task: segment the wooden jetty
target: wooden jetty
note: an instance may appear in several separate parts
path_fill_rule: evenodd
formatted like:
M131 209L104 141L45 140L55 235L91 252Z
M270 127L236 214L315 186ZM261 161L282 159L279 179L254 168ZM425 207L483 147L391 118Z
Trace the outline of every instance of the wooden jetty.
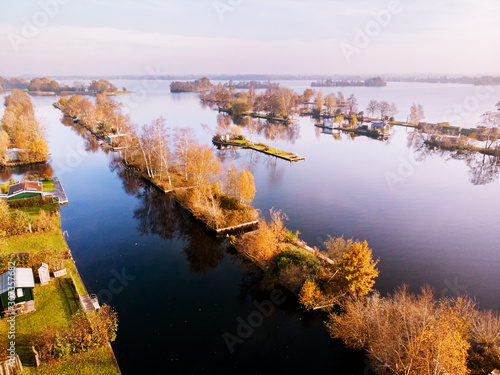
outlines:
M231 146L250 149L272 156L286 160L291 162L294 161L298 161L305 160L305 157L275 149L274 148L275 152L269 151L269 147L265 145L261 144L256 144L251 142L245 141L240 142L230 141L217 140L213 140L214 145L220 147L224 147Z
M63 187L58 177L56 175L54 178L53 176L53 181L56 188L55 192L53 194L54 197L58 199L59 204L62 205L68 204L68 199L66 195Z
M80 300L85 312L93 311L97 310L100 306L96 295L90 295L86 294L88 295L80 296Z

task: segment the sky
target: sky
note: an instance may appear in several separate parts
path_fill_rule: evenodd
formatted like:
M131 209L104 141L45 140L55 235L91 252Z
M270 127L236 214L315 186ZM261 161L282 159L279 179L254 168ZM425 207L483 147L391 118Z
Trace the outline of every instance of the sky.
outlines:
M500 2L496 0L338 0L166 0L39 0L5 1L0 6L0 76L39 75L144 75L156 71L155 75L210 74L323 74L327 75L340 74L428 73L480 75L485 74L500 75Z

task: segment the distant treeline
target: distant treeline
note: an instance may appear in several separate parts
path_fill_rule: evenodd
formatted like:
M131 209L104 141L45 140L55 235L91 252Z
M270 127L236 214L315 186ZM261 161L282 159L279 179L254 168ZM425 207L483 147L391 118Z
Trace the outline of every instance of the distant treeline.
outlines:
M52 80L46 77L37 77L28 82L28 80L16 78L7 79L0 77L0 91L16 89L28 90L30 92L49 92L53 93L70 92L84 92L95 93L116 92L117 88L107 80L103 79L97 80L93 80L88 86L82 81L75 81L72 86L62 85L55 80Z
M330 79L313 82L311 84L312 87L344 87L359 86L376 87L380 87L388 85L381 77L374 77L363 81L339 80L334 80Z
M116 92L117 88L107 80L102 79L97 81L93 80L88 86L82 81L75 81L72 87L67 85L62 86L56 81L45 77L41 78L35 78L30 81L27 88L31 92L55 92L57 93L71 91L97 93Z
M24 79L14 78L6 79L2 77L0 77L0 92L5 90L20 89L26 89L29 83L28 81Z
M209 79L205 77L198 79L193 82L185 81L187 82L176 81L172 82L170 86L170 92L201 92L209 90L213 88L213 86Z
M485 85L500 85L500 76L489 76L473 77L469 76L453 77L449 77L445 75L440 77L418 77L420 76L390 77L386 78L387 81L398 82L410 82L433 83L457 83L462 84Z
M249 89L253 87L255 89L266 89L273 86L279 86L279 84L274 82L268 81L254 81L256 80L248 81L241 81L237 83L234 83L232 79L231 79L229 83L225 85L227 87L239 89Z

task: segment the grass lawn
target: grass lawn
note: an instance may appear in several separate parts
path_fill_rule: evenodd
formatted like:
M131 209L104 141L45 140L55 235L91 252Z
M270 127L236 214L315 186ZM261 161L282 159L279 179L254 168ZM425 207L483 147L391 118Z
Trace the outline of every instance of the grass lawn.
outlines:
M56 188L53 181L51 180L44 180L42 181L43 185L43 191L51 191L56 190Z
M32 343L32 339L47 327L59 329L63 329L67 327L72 315L78 311L80 307L76 291L70 278L65 277L52 280L50 284L43 286L37 284L34 289L35 307L35 311L27 314L16 317L16 351L19 355L24 367L32 365L33 358L31 350ZM5 340L7 337L8 324L4 318L0 323L1 340Z
M57 203L51 203L53 204L48 204L40 206L34 207L30 207L20 208L16 210L22 211L27 213L31 216L33 220L37 220L39 215L39 211L42 209L50 213L55 212L59 210L59 204Z
M100 348L94 348L86 352L79 353L71 356L68 358L54 361L31 372L26 372L26 374L48 375L60 374L69 375L114 375L118 373L108 347L104 347Z
M41 253L48 254L61 258L68 272L66 276L57 279L51 278L50 284L43 286L36 284L34 289L35 311L28 314L16 317L16 350L23 364L23 374L114 374L118 374L113 359L112 352L108 346L100 348L93 348L86 352L73 355L68 358L56 360L42 365L38 368L34 367L31 349L33 338L48 326L57 329L63 329L68 326L71 318L81 308L77 291L69 275L73 275L78 292L82 295L86 294L83 284L78 276L72 259L67 259L68 249L60 228L60 217L55 217L55 228L52 232L31 233L10 237L2 241L0 254L4 255L19 252L27 252L31 254ZM54 211L58 209L57 203L38 207L23 208L22 210L29 213L34 220L37 216L40 209ZM0 340L7 340L8 325L6 320L0 320Z

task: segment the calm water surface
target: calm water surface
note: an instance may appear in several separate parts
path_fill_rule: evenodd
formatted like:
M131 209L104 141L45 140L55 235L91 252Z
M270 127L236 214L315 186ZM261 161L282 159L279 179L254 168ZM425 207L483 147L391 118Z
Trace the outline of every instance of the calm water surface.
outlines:
M173 206L169 199L139 182L120 168L115 155L107 155L94 143L60 122L60 112L51 106L54 98L33 98L38 116L45 119L51 151L51 165L63 183L71 204L62 208L62 226L69 236L68 241L88 290L116 308L120 318L118 339L114 345L124 373L185 374L258 374L315 371L319 374L363 374L366 369L363 357L329 338L322 323L324 316L301 313L293 297L285 295L285 302L274 308L270 316L230 352L222 337L225 332L236 335L239 319L246 320L256 309L254 303L270 298L258 290L252 273L232 255L226 241L216 238ZM381 273L375 286L383 293L393 291L396 286L406 283L416 292L426 282L435 289L438 296L454 296L465 293L475 296L482 307L500 309L499 195L498 165L480 157L467 163L448 154L431 153L423 154L407 147L408 130L398 127L390 140L384 142L361 137L342 136L338 139L320 132L309 118L302 118L291 140L278 140L278 147L306 156L306 161L293 164L246 150L216 152L226 165L232 163L250 168L255 177L257 193L253 204L266 215L273 206L286 212L290 218L287 225L311 245L321 247L328 235L367 239L377 259ZM404 120L412 102L423 104L428 121L443 121L446 113L453 119L454 108L477 96L476 86L390 83L385 88L344 88L344 94L355 93L363 110L370 99L394 101L401 112L397 117ZM215 128L217 113L201 106L196 94L170 94L167 82L161 82L141 100L138 96L119 97L127 106L134 122L141 124L163 115L170 126L192 126L201 142L209 143L212 135L201 124ZM482 112L493 109L499 95L498 88L460 118L460 126L474 126ZM140 81L123 81L115 84L139 91L144 86ZM293 81L282 84L302 93L309 82ZM324 88L324 93L336 91ZM2 179L9 177L4 170Z

